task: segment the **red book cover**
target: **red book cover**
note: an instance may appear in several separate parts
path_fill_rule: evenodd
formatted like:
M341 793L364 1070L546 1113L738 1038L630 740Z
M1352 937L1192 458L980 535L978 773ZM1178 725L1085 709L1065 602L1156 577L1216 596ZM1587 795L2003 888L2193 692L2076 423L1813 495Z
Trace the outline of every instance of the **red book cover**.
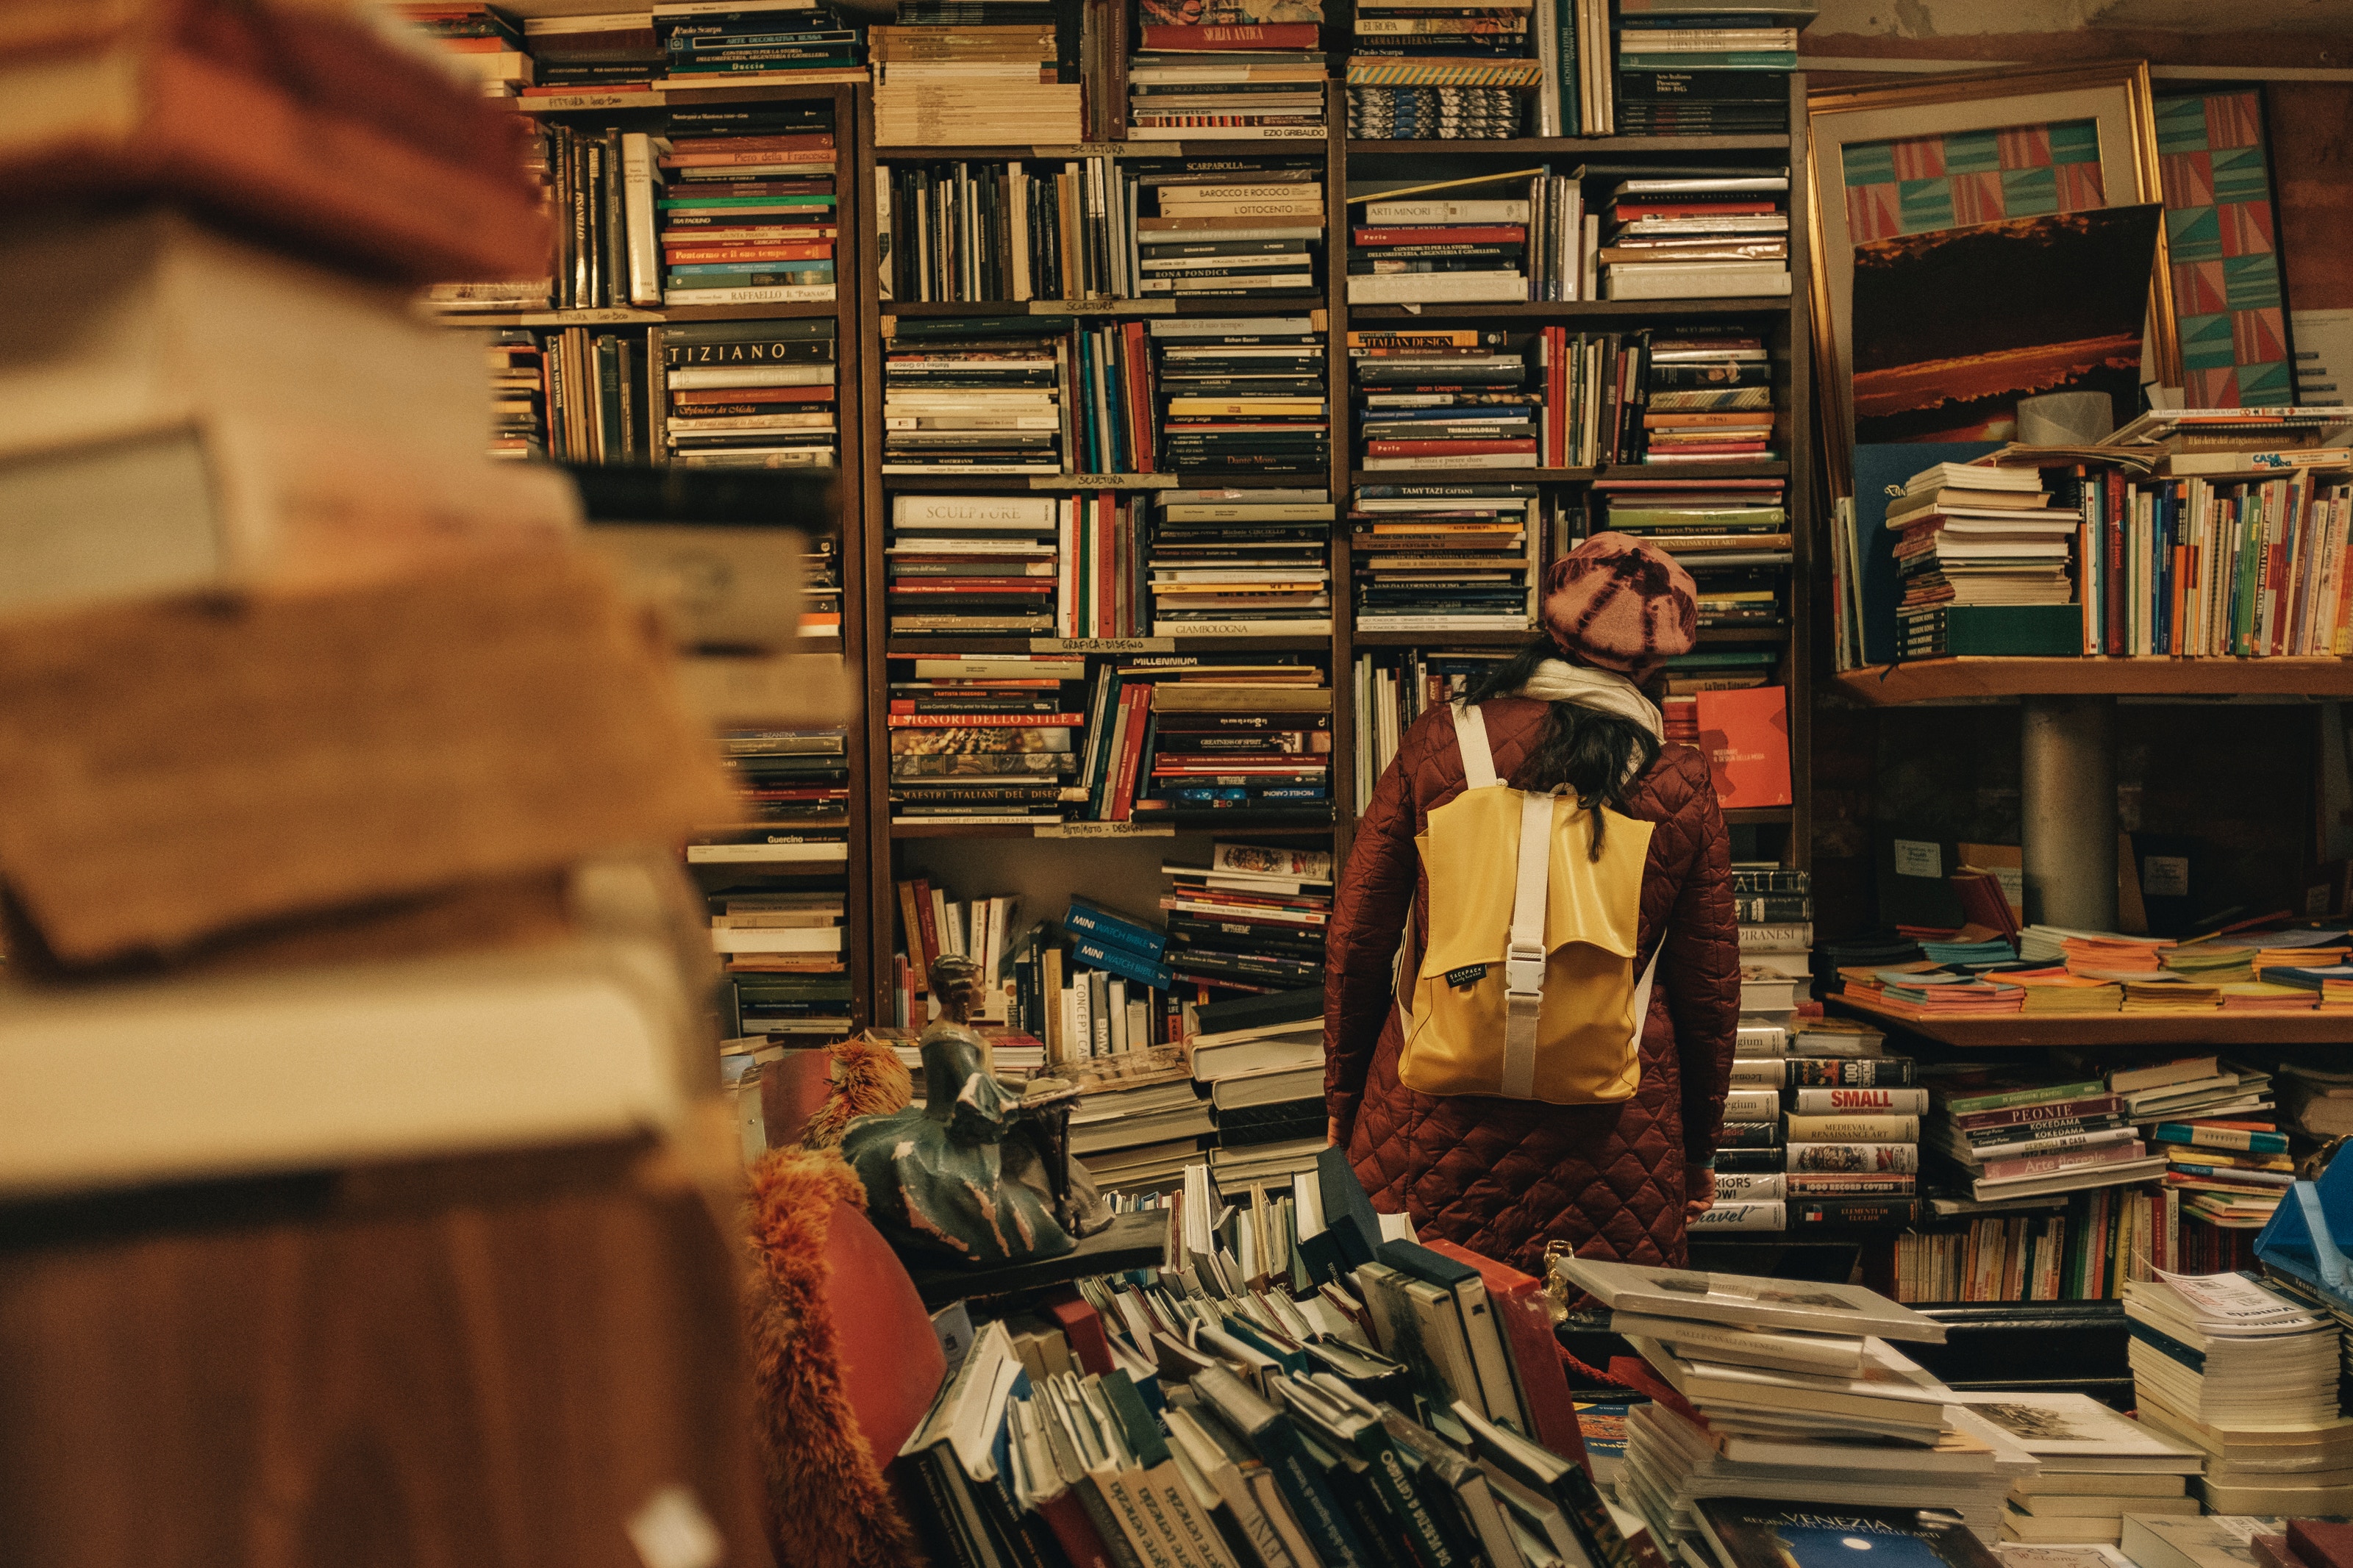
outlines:
M678 155L682 157L723 153L834 148L835 141L832 132L805 132L767 136L754 135L694 138L678 144Z
M1140 758L1152 690L1151 683L1142 682L1129 688L1122 696L1128 711L1116 783L1111 804L1110 820L1130 821L1137 788Z
M2353 1568L2353 1525L2314 1520L2291 1520L2286 1526L2286 1537L2294 1554L2314 1568Z
M1551 1320L1548 1300L1540 1282L1531 1276L1444 1240L1424 1240L1428 1248L1476 1269L1482 1276L1490 1303L1504 1332L1524 1411L1535 1440L1565 1458L1573 1458L1590 1469Z
M1114 1568L1093 1522L1074 1489L1067 1488L1051 1499L1036 1504L1037 1510L1074 1568Z
M1110 1376L1117 1369L1099 1312L1073 1289L1064 1287L1044 1300L1038 1310L1062 1331L1073 1356L1088 1373Z
M693 152L661 155L657 162L664 168L724 167L737 165L763 165L794 163L831 164L836 159L831 147L723 153Z
M2124 531L2122 521L2124 486L2111 479L2104 480L2103 488L2107 502L2105 535L2107 608L2106 615L2106 653L2112 657L2125 654L2125 605Z
M1702 749L1707 755L1720 806L1725 810L1792 805L1786 688L1772 686L1739 690L1698 693L1697 710Z
M746 403L832 403L835 388L828 386L800 386L797 387L718 387L671 390L669 396L673 408L681 412L703 405L724 405Z
M1525 240L1525 226L1513 226L1355 228L1352 242L1358 246L1405 246L1447 244L1520 244Z
M1281 24L1222 26L1182 26L1145 25L1143 28L1143 50L1212 50L1315 49L1319 44L1319 27L1314 23L1288 23Z
M933 903L931 887L927 879L919 878L914 882L915 898L922 926L923 952L921 956L922 973L927 978L930 968L942 952L938 918Z
M1147 327L1141 321L1122 323L1123 367L1126 379L1127 411L1131 432L1131 460L1134 472L1155 472L1153 409L1156 406L1149 378L1150 355Z
M1532 438L1492 440L1374 440L1366 443L1366 454L1373 457L1398 457L1469 455L1535 454L1537 443Z

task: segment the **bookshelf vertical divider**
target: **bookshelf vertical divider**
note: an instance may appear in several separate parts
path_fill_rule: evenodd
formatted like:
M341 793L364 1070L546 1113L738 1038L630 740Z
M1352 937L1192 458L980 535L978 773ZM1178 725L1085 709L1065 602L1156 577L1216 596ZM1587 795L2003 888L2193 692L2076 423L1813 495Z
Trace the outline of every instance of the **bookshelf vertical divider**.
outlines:
M838 253L851 258L855 278L855 322L860 340L857 409L862 436L872 446L855 472L844 471L841 489L857 494L859 643L845 646L855 685L864 695L856 733L861 765L853 776L853 824L860 834L852 856L863 877L865 956L851 971L860 980L852 1006L860 1026L892 1018L894 917L892 846L888 795L888 626L883 552L889 503L881 489L883 361L879 280L881 259L876 222L867 221L839 237ZM878 190L871 87L854 89L852 172L862 213Z
M1332 844L1335 868L1345 864L1353 841L1357 783L1355 776L1356 713L1354 698L1354 603L1351 531L1346 520L1354 452L1351 386L1353 369L1347 352L1347 243L1350 234L1346 188L1347 102L1344 79L1327 81L1325 196L1327 223L1324 248L1330 495L1336 508L1329 556L1332 626L1329 680L1333 689L1333 751L1329 791L1332 812Z

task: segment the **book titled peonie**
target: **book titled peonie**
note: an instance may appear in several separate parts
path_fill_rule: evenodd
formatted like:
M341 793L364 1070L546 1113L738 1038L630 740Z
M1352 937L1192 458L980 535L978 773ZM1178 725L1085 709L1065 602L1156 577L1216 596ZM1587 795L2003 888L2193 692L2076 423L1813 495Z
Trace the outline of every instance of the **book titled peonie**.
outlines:
M1841 1505L1787 1506L1745 1499L1707 1499L1695 1503L1694 1517L1720 1568L1851 1568L1865 1560L1882 1568L1995 1568L1999 1559L1969 1530L1958 1515L1939 1510Z
M1557 1255L1550 1259L1551 1269L1572 1289L1588 1294L1614 1311L1636 1312L1656 1317L1728 1324L1739 1328L1858 1335L1925 1342L1944 1342L1946 1325L1860 1286L1816 1283L1686 1270Z

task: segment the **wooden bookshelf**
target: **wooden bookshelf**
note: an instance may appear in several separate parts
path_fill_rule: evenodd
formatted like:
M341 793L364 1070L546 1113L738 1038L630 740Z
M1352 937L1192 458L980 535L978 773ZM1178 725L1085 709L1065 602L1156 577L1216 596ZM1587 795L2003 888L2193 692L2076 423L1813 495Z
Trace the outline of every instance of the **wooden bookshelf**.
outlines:
M1070 647L1092 658L1150 653L1314 654L1324 661L1335 697L1330 814L1324 822L1198 811L1115 832L1110 825L891 823L885 709L891 656L1063 651L1053 639L889 636L882 557L893 493L1075 493L1178 487L1176 477L884 475L881 470L883 340L892 320L1029 315L1039 321L1175 315L1321 315L1333 418L1326 488L1342 509L1357 484L1431 482L1452 475L1355 468L1352 379L1344 344L1351 323L1490 323L1612 331L1692 321L1752 324L1772 348L1783 452L1810 449L1809 258L1802 234L1793 233L1788 298L1348 306L1345 268L1349 179L1470 172L1507 159L1570 170L1596 158L1791 164L1793 226L1810 207L1792 136L1534 138L1469 142L1348 141L1345 84L1328 84L1326 139L882 147L874 143L871 89L837 84L666 91L547 112L567 124L656 128L666 107L830 98L835 106L840 227L834 303L520 312L444 319L456 327L645 330L681 321L835 318L844 506L842 511L843 637L804 640L802 652L842 652L861 674L865 701L850 722L849 962L860 1023L888 1015L902 846L1024 839L1039 844L1189 841L1196 856L1217 836L1327 844L1344 860L1354 835L1355 658L1369 649L1501 649L1519 645L1526 632L1356 630L1347 529L1336 523L1332 543L1332 631L1289 637L1126 638L1109 647ZM1321 154L1326 213L1320 298L934 303L880 299L881 256L871 205L878 165L902 162L1056 158ZM1808 862L1812 479L1803 462L1710 467L1711 476L1787 478L1796 545L1787 626L1703 630L1703 644L1778 647L1790 701L1794 806L1727 813L1736 827L1756 830L1791 864ZM1664 477L1668 468L1611 467L1458 471L1466 479L1533 483L1572 500L1597 479ZM1235 475L1200 482L1235 489L1298 487L1303 477ZM1803 78L1792 78L1791 124L1803 124ZM1030 908L1025 921L1060 912Z
M2033 696L2065 696L2341 698L2353 695L2353 659L2336 658L2197 658L2085 657L1946 657L1843 672L1836 679L1848 692L1873 705Z
M1927 1019L1899 1013L1860 1000L1833 995L1829 1005L1850 1016L1951 1047L1992 1049L2007 1048L2215 1046L2240 1047L2353 1044L2353 1015L2299 1014L2153 1013L2036 1016L2020 1015Z

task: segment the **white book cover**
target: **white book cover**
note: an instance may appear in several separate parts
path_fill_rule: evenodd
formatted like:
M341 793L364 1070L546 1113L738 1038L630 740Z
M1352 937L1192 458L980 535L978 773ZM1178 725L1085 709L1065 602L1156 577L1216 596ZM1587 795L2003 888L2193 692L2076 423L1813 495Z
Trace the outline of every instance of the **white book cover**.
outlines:
M2203 1457L2189 1446L2173 1442L2146 1425L2125 1416L2084 1394L2021 1389L1951 1393L1947 1402L1970 1408L2054 1468L2076 1469L2082 1461L2129 1461L2132 1468L2192 1474L2200 1470Z
M1946 1325L1860 1286L1794 1281L1612 1262L1570 1256L1554 1260L1554 1270L1565 1282L1614 1310L1742 1326L1834 1333L1875 1334L1885 1339L1942 1343L1946 1338Z

